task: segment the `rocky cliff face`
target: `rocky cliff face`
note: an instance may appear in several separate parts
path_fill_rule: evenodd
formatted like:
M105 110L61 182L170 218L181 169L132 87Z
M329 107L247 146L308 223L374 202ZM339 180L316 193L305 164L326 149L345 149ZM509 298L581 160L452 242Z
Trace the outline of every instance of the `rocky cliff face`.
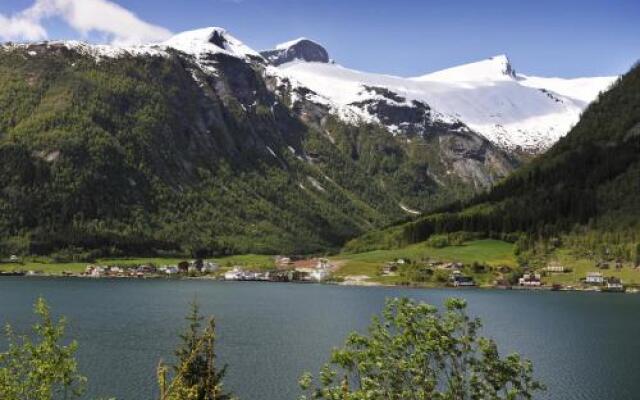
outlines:
M273 65L277 66L294 61L329 63L330 61L328 53L325 48L315 42L305 38L301 38L296 40L279 45L275 49L262 51L261 55Z

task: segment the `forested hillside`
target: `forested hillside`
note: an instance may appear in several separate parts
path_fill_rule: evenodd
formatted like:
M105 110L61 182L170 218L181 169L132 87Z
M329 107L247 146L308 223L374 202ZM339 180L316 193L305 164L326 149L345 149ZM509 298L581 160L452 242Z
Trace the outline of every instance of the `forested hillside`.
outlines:
M515 173L488 193L476 197L470 201L452 205L411 222L382 231L372 232L350 243L347 248L351 250L396 246L426 240L431 234L464 231L515 240L520 239L523 249L537 240L549 240L563 235L573 245L587 248L591 251L616 252L620 257L631 258L637 256L636 243L640 242L640 67L636 66L588 108L572 131L549 151Z
M330 115L321 105L303 101L300 90L266 75L264 60L257 58L244 59L221 51L195 56L172 49L113 57L96 55L90 46L44 43L0 48L0 254L65 254L93 256L173 253L203 255L255 252L274 254L325 251L338 248L347 240L368 231L406 218L416 209L423 211L469 195L512 170L512 161L476 135L434 126L432 135L410 139L392 136L382 127L369 124L349 125ZM474 175L449 173L454 166L457 171L471 171Z

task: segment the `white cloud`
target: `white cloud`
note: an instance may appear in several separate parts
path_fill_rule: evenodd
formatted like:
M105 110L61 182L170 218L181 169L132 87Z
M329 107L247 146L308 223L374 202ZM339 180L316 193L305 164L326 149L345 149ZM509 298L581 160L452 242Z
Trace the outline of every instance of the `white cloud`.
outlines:
M162 27L148 23L140 19L132 12L109 0L36 0L33 5L17 14L9 17L0 14L0 37L6 40L31 40L47 38L47 33L41 22L50 18L59 18L66 22L69 26L85 37L92 32L106 34L114 44L123 44L144 43L164 40L171 35L170 31Z
M46 30L41 26L39 22L28 19L20 16L6 17L0 14L0 37L9 40L19 39L34 40L42 39L46 37Z

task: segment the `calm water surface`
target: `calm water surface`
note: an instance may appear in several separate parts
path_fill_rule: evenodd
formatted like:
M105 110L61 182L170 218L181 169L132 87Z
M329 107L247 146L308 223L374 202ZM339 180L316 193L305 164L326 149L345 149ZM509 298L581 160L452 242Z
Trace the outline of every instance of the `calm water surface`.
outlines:
M332 347L341 344L348 331L365 329L374 313L379 313L386 297L405 296L436 304L451 296L465 297L470 303L470 311L484 320L483 335L495 338L503 352L517 351L534 361L537 376L547 384L548 392L539 399L636 399L640 390L640 295L470 290L466 291L381 288L353 288L317 285L212 282L202 281L40 279L36 278L1 278L0 283L0 324L9 322L22 331L34 321L30 308L38 295L44 296L57 314L65 314L69 320L69 333L80 342L79 357L80 367L89 380L87 399L114 396L121 400L153 399L155 392L155 368L159 359L172 360L172 351L178 343L177 334L182 328L189 302L196 297L204 313L216 315L219 335L218 348L221 361L229 364L226 385L243 399L275 400L295 399L298 393L297 380L302 371L316 372L327 358Z

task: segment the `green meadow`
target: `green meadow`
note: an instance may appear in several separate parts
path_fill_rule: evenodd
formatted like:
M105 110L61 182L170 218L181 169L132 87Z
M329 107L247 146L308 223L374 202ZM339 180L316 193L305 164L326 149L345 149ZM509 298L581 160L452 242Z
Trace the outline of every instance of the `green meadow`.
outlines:
M507 266L512 268L517 266L513 244L497 240L486 239L472 241L459 245L437 248L431 247L425 242L409 246L401 249L385 250L379 250L354 254L343 254L333 257L332 260L341 266L335 275L340 277L366 275L370 277L371 281L390 284L399 283L400 277L390 277L380 276L380 268L387 262L402 258L417 262L425 261L458 262L465 264L479 263L492 267ZM496 275L491 273L476 274L469 271L479 284L491 284Z
M6 272L13 271L35 271L47 274L57 275L67 272L77 273L84 272L85 268L90 264L114 266L131 267L146 264L151 264L156 266L167 265L174 265L182 261L191 260L191 258L113 258L99 259L93 262L79 262L63 263L55 262L47 258L27 258L18 263L0 263L0 271ZM273 256L265 255L257 255L249 254L216 258L210 260L218 263L223 267L231 267L235 265L240 265L254 269L266 269L271 268L274 264Z

